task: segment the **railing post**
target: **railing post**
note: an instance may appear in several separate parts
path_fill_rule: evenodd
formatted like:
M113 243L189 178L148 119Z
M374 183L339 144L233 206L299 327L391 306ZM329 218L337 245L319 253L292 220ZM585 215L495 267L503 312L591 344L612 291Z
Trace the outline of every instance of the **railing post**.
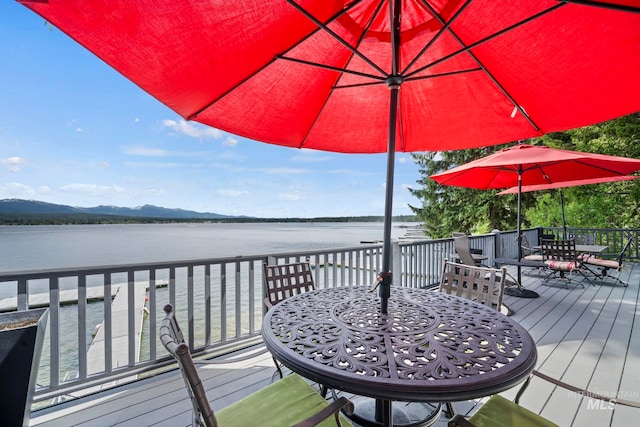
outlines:
M23 311L28 310L28 298L27 279L19 279L17 283L18 288L17 289L17 311Z
M391 271L395 277L396 284L403 286L403 281L405 286L410 286L406 283L407 280L402 269L402 259L399 241L396 240L391 242L392 249L391 262L392 267Z
M501 258L503 257L503 253L501 233L499 229L493 229L492 232L494 240L494 255L495 253L494 259L497 258Z

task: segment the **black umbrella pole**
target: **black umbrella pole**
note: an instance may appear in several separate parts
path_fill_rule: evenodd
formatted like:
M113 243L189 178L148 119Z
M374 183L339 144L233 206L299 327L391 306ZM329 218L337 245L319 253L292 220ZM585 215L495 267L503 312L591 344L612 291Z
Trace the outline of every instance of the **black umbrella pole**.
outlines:
M519 165L518 170L518 196L517 201L518 205L517 210L517 235L516 240L518 244L518 254L517 277L518 283L520 286L522 282L521 271L521 267L520 262L522 259L521 230L521 212L522 178L522 165Z
M390 86L391 97L390 102L390 119L388 145L387 160L387 170L385 200L384 230L383 239L383 245L382 272L378 274L381 279L379 287L379 295L381 299L381 313L386 314L388 311L388 301L391 292L390 288L392 283L391 262L391 237L394 175L395 149L396 121L399 88L399 84L394 84Z

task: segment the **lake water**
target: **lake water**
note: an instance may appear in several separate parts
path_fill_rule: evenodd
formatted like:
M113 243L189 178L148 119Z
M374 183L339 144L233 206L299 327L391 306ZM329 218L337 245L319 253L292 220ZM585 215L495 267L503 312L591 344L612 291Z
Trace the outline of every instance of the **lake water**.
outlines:
M168 224L84 225L32 226L0 226L0 272L23 270L78 267L167 261L276 253L295 251L357 246L363 241L377 241L383 239L383 222L360 222L356 223L214 223ZM404 236L407 227L415 224L393 224L392 238Z
M383 223L241 223L143 224L109 225L19 226L0 226L0 273L10 271L52 269L154 262L265 254L357 246L363 241L378 241L383 239ZM62 376L73 373L78 367L77 330L77 305L60 307L60 328L67 332L60 337L61 367ZM103 317L103 304L88 304L87 309L87 343L91 343L92 325L101 324ZM46 336L38 379L39 384L48 384L49 360L49 340ZM402 237L412 223L393 224L392 238ZM0 287L0 299L15 296L15 285L4 288ZM141 350L143 358L147 356L149 345L143 341ZM161 294L165 290L159 290L159 300L164 298ZM61 289L66 285L61 281ZM45 286L40 292L46 292Z

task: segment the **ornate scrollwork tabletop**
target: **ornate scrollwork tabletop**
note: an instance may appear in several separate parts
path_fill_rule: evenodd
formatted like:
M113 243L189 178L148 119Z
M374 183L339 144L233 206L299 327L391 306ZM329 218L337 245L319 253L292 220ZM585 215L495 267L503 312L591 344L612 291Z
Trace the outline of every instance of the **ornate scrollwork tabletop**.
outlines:
M265 317L262 331L265 343L275 357L295 372L326 385L361 395L390 400L431 401L455 401L489 395L512 387L528 376L534 367L537 355L535 345L530 335L517 323L494 309L463 299L433 291L394 287L388 305L388 314L380 314L380 299L363 287L346 287L312 291L287 299L270 310Z

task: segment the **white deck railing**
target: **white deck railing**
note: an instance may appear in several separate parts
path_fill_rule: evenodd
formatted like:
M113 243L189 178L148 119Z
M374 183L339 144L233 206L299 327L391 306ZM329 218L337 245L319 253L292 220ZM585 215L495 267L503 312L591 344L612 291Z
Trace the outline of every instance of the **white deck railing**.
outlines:
M4 294L9 293L13 296L0 301L0 311L23 310L43 305L51 307L34 400L41 405L85 394L107 386L131 380L168 365L171 361L158 339L157 332L165 304L172 303L193 353L220 352L258 340L264 312L262 270L262 263L281 263L308 260L312 266L315 283L318 289L345 285L370 286L381 267L382 245L375 244L327 250L208 259L53 270L0 273L0 286ZM393 260L394 286L427 287L438 283L444 260L454 253L453 239L426 240L396 241L393 245ZM515 257L517 250L514 231L471 237L472 248L481 249L488 258L485 264L493 266L493 259L500 257ZM530 241L537 241L538 229L526 230ZM638 230L633 230L637 244ZM635 260L639 256L635 244Z

